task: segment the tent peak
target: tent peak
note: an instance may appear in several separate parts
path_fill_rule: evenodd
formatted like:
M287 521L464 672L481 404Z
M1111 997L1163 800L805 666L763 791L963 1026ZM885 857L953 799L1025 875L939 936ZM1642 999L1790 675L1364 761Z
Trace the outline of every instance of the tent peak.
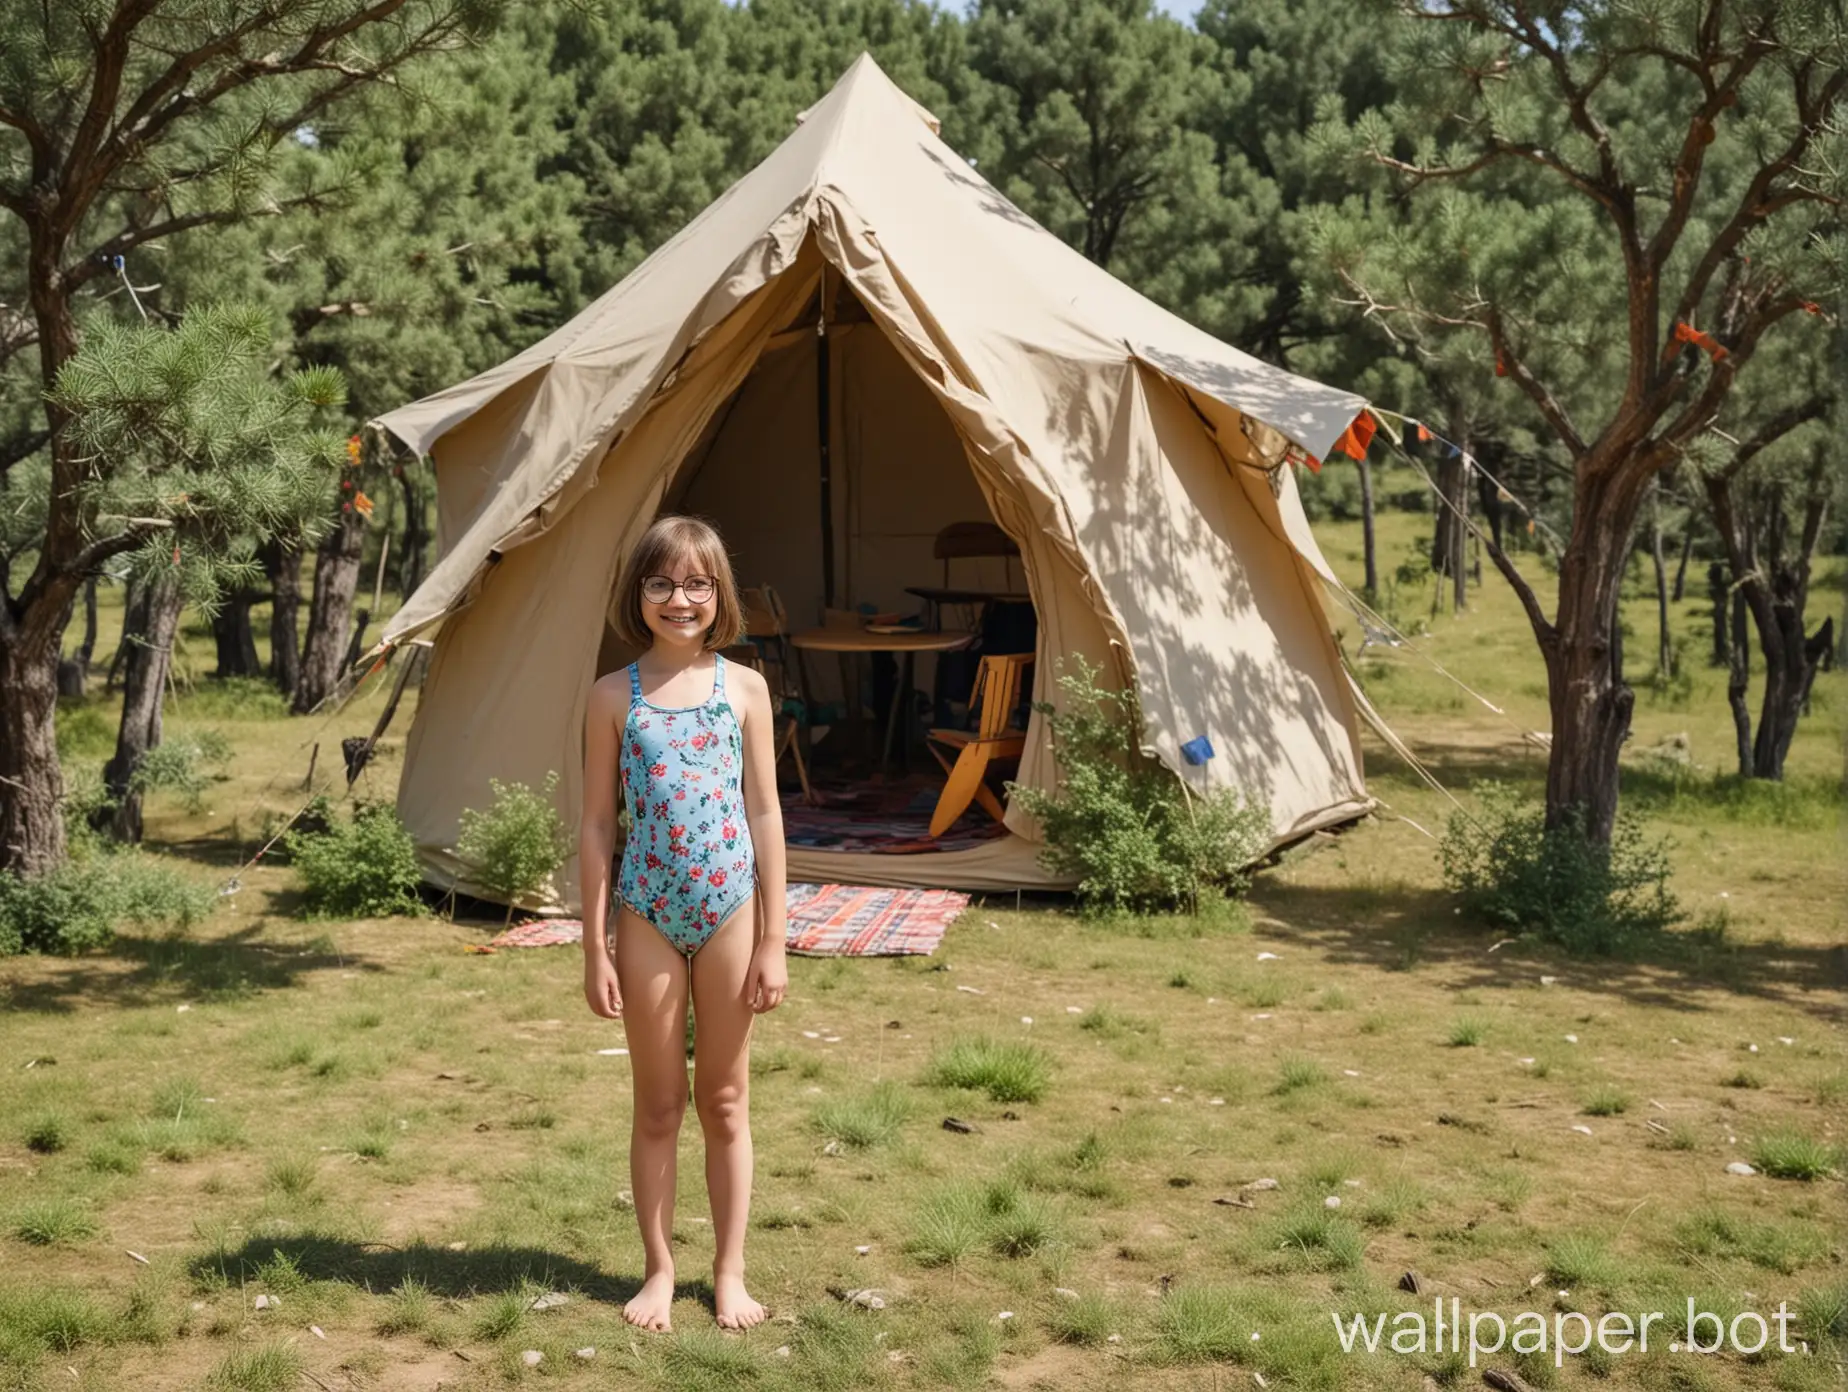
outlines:
M799 113L795 121L801 125L817 114L838 107L845 109L864 101L896 98L935 134L941 134L941 122L935 114L904 92L879 65L869 52L863 50L822 99Z

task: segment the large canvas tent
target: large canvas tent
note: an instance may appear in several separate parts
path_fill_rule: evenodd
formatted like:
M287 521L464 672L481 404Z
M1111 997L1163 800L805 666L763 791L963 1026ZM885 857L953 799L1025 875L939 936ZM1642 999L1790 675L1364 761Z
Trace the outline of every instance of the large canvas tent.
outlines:
M1364 812L1357 704L1319 602L1318 575L1331 579L1299 506L1290 455L1325 455L1365 402L1243 355L1146 300L1032 222L941 140L935 120L863 55L772 154L610 291L545 340L477 377L385 415L375 424L435 461L441 561L385 629L383 645L434 632L434 651L405 755L398 807L435 879L473 887L452 851L461 809L488 803L490 777L537 785L556 770L558 807L573 826L580 803L583 713L592 680L626 660L607 618L624 553L660 509L700 512L721 526L743 584L775 584L799 626L819 620L823 582L821 499L829 498L835 604L905 608L904 587L936 578L931 539L948 522L992 519L1014 539L1039 623L1036 696L1053 699L1056 659L1080 653L1140 692L1149 749L1197 789L1237 786L1268 801L1279 842ZM1003 836L974 849L918 856L790 849L791 878L990 889L1049 885L1030 818L1013 806ZM1057 778L1047 732L1034 715L1017 779L1044 788ZM576 863L559 875L554 903L576 908ZM1216 755L1189 764L1180 746L1204 734Z

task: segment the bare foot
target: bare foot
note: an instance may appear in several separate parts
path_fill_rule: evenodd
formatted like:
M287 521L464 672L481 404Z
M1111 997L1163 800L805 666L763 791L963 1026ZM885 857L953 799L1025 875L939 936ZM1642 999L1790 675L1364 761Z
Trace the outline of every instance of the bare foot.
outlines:
M747 1293L741 1275L719 1275L715 1273L714 1284L716 1323L723 1329L744 1330L763 1322L769 1316L766 1308Z
M640 1290L625 1306L623 1312L625 1320L634 1325L652 1331L667 1332L671 1330L670 1312L674 1291L674 1272L670 1269L647 1276Z

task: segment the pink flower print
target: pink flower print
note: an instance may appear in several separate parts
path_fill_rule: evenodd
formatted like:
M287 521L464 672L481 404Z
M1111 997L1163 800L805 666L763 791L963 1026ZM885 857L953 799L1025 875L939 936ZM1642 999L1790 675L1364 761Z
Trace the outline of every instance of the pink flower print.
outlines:
M651 851L646 853L645 862L647 868L652 870L663 868L664 862L654 853Z
M663 777L666 773L666 764L658 762L650 766L649 772L652 777L658 778Z
M735 823L729 820L723 822L722 833L723 838L727 841L732 841L737 839L737 829Z
M709 877L709 883L716 888L722 888L726 882L728 877L727 872L720 870L714 870Z
M683 788L675 790L674 797L675 801L684 801L687 796L687 791Z
M669 901L667 895L660 895L654 900L652 908L658 913L665 911L668 906Z
M670 840L678 841L684 838L687 829L685 824L675 824L670 826L669 831Z
M698 866L693 866L688 872L690 879L696 881L702 877L703 873L703 868Z
M631 747L631 751L634 756L639 757L643 755L643 748L640 742L632 742Z
M659 819L667 818L669 810L668 801L662 800L656 802L654 806L654 816Z

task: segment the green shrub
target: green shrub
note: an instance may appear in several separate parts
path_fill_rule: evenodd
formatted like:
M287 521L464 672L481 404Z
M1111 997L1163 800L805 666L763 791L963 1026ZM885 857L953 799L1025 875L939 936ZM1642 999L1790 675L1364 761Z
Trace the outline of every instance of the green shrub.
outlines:
M1629 812L1619 812L1609 848L1594 846L1582 833L1582 819L1576 817L1548 832L1543 806L1500 783L1479 785L1480 811L1453 813L1439 850L1446 886L1462 898L1464 909L1493 927L1529 930L1579 955L1620 955L1644 945L1681 915L1668 883L1669 869L1665 842L1646 840L1639 820Z
M290 859L300 875L305 889L304 908L311 914L345 919L419 913L423 909L416 893L421 878L412 839L393 808L385 803L356 806L348 822L333 821L325 832L292 832L284 839Z
M216 900L210 889L187 879L138 850L74 858L46 874L30 877L0 871L0 956L30 953L74 954L109 944L121 922L185 929L204 917Z
M504 784L496 779L489 780L494 802L488 810L464 809L455 854L468 866L477 882L507 903L510 918L514 901L541 889L565 860L570 848L567 830L553 800L558 775L550 771L542 788L538 793L521 783Z
M1133 691L1107 691L1098 686L1100 671L1081 656L1074 657L1075 671L1061 673L1057 681L1064 698L1063 710L1046 701L1035 703L1051 730L1061 780L1056 793L1012 784L1009 791L1040 824L1045 840L1041 861L1054 873L1077 877L1079 897L1088 907L1111 910L1163 908L1197 904L1203 893L1238 894L1248 886L1247 868L1270 843L1269 809L1230 790L1195 796L1172 772L1142 752L1144 722Z
M143 754L131 777L131 788L140 792L167 791L177 793L183 800L187 810L195 814L204 810L203 795L213 779L207 768L221 771L231 758L232 750L228 740L218 730L204 730L164 741Z

